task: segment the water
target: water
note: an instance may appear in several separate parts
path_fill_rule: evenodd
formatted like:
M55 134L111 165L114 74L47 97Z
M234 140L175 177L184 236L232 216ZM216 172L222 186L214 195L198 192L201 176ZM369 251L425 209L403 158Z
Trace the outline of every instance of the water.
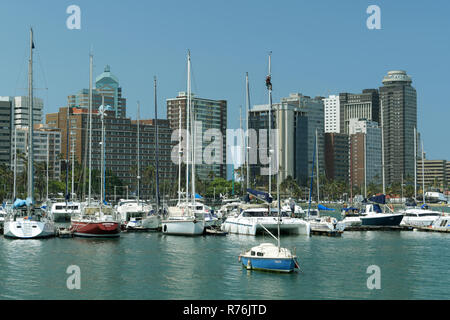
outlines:
M367 232L345 232L341 237L335 238L319 236L282 236L282 245L291 249L295 247L302 271L294 274L277 274L245 270L238 261L238 256L242 251L262 242L272 242L271 238L262 236L255 237L238 235L194 237L169 236L158 233L123 233L119 239L96 240L79 238L67 239L57 238L42 240L11 240L0 237L0 299L230 299L234 300L249 299L450 299L450 277L447 269L450 264L450 234L403 231L371 231ZM70 275L65 272L69 265L78 265L81 270L81 290L69 290L65 284ZM381 290L369 290L366 284L369 276L366 272L369 265L378 265L381 270Z

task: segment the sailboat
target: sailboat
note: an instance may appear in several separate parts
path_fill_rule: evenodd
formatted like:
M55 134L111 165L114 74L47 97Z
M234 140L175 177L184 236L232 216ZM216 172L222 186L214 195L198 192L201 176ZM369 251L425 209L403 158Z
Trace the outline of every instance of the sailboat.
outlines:
M101 197L100 202L94 203L91 197L91 193L92 145L92 63L93 55L90 53L90 88L89 111L89 183L87 204L82 209L81 214L71 217L71 224L70 231L72 231L75 236L86 237L98 237L103 238L120 237L120 223L116 217L116 213L111 206L106 204L104 200L104 154L105 146L104 121L105 111L108 111L103 102L99 109L99 113L101 117L102 127L101 160Z
M191 94L190 71L191 65L190 52L188 52L187 64L188 70L187 92L188 92L187 100L186 123L186 147L187 151L186 178L186 196L185 201L181 201L181 179L181 150L179 152L179 179L178 202L176 206L172 207L168 207L168 214L162 221L162 234L183 235L195 236L203 234L205 229L204 214L202 211L197 210L195 202L195 164L193 160L194 149L191 155L189 152L190 138L189 127L193 128L190 122L191 116ZM191 176L191 196L189 193L189 162L191 162L192 175ZM181 110L180 108L179 116L180 134L181 134ZM194 138L192 142L192 148L194 145ZM180 149L181 147L181 135L180 138Z
M34 104L33 97L33 51L34 47L33 34L33 30L30 28L30 48L29 71L28 77L29 85L28 89L29 109L28 142L28 179L27 200L14 199L14 203L12 208L6 217L4 223L4 237L20 239L30 239L43 238L55 236L55 227L54 222L45 215L45 211L35 205L34 196L34 192L33 137L33 108ZM16 164L14 167L16 171Z
M266 231L277 241L277 245L270 243L263 243L257 246L253 247L249 250L239 255L239 260L247 270L255 270L279 272L289 273L295 271L299 266L296 255L286 248L282 248L280 244L280 224L281 220L280 215L281 211L280 190L280 171L278 167L277 173L277 189L278 215L277 220L278 230L278 237L275 237L267 228ZM263 196L268 205L268 210L270 210L270 203L272 202L271 195L267 194ZM279 150L276 151L277 161L276 160L277 166L279 166ZM271 84L269 88L269 95L272 95Z
M310 222L311 226L311 231L324 232L332 232L338 234L342 233L345 228L345 224L338 222L336 218L328 216L320 216L320 210L330 210L320 204L319 174L318 155L319 155L318 148L318 133L316 128L314 152L313 158L313 165L312 169L310 190L309 203L307 215L306 220ZM318 206L317 211L315 211L316 214L312 215L311 204L312 190L314 174L314 165L316 165L317 181L317 200Z

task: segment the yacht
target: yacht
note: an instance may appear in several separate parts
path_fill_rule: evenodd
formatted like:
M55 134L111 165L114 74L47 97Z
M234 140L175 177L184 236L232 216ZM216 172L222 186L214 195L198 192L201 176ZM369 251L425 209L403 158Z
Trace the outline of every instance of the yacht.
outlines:
M254 235L265 232L265 228L270 231L276 231L278 227L278 210L275 208L268 208L268 206L256 205L241 205L241 212L236 212L228 217L222 225L221 228L225 232L248 235ZM281 233L297 234L310 235L310 223L300 218L291 218L288 212L281 210L279 227Z
M426 205L421 206L423 207L417 208L408 208L404 210L399 212L403 214L404 216L400 224L400 225L404 226L419 227L427 227L433 224L433 222L437 220L442 214L439 212L430 210Z
M343 208L341 212L341 214L343 218L340 222L344 225L344 230L347 228L361 226L362 224L361 218L360 220L361 215L358 208L350 207L347 208Z
M439 218L434 221L433 222L429 228L436 231L450 232L450 216L448 215L441 215Z
M115 213L112 207L99 203L89 202L91 203L85 205L79 215L75 215L71 217L71 224L70 231L72 231L75 236L84 237L94 237L103 238L120 237L120 224L115 216Z
M403 214L399 213L384 213L379 204L374 203L372 204L366 204L365 209L362 213L362 215L360 218L363 226L399 226L403 218Z
M5 219L4 226L4 236L8 238L23 239L29 239L46 238L55 236L55 230L54 223L46 217L45 212L41 209L32 207L23 203L26 201L16 200L14 207Z
M134 199L128 200L121 199L118 204L116 208L117 213L119 217L121 223L124 228L128 230L157 230L160 226L160 219L159 215L154 214L152 205L142 200L139 201Z
M202 235L204 232L205 226L203 213L199 214L194 211L191 206L186 206L181 204L174 207L168 207L168 214L166 218L162 220L162 234L181 235L192 235L190 236Z

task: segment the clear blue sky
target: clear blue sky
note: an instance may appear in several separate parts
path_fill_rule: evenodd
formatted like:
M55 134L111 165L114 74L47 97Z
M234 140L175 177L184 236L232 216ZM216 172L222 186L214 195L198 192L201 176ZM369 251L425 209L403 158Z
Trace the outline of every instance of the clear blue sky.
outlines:
M141 100L142 117L153 117L153 75L159 78L159 117L166 116L165 100L186 89L186 51L191 50L194 76L193 91L202 97L228 100L228 124L231 129L239 127L239 105L245 106L245 72L249 71L252 104L266 103L267 95L264 82L267 71L267 53L273 50L272 63L274 102L294 91L312 96L334 94L341 92L359 92L363 89L380 87L382 78L388 70L401 69L408 72L418 93L418 128L423 137L428 158L450 160L450 112L448 94L450 86L449 70L450 66L450 2L444 0L422 1L319 1L216 0L172 1L117 0L71 1L54 0L28 1L1 1L0 8L0 95L25 95L28 50L29 26L34 27L36 43L36 95L45 99L45 113L54 112L60 107L66 105L68 95L88 87L89 73L89 51L92 45L94 54L94 75L100 74L107 63L111 66L111 71L118 77L127 101L127 115L135 118L136 100ZM381 7L381 30L368 30L366 8L373 3ZM71 3L81 7L81 30L68 30L66 9Z

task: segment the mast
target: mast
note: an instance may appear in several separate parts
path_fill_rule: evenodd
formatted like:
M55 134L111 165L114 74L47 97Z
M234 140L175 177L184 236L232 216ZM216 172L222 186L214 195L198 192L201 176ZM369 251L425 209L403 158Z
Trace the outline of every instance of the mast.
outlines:
M47 132L47 153L46 170L46 199L48 202L49 198L49 132Z
M269 104L268 119L269 123L268 128L268 135L269 135L268 139L269 143L268 142L269 148L269 194L271 194L271 186L272 174L271 170L272 154L271 146L270 144L271 136L272 116L271 117L272 101L272 95L271 74L271 51L269 54L269 66L268 75L266 80L266 84L269 92Z
M364 197L367 198L367 130L364 136Z
M242 105L240 108L240 126L241 142L243 142L243 138L245 138L241 135L243 134L242 121ZM242 164L241 164L240 168L241 184L241 191L242 195L244 194L243 185L242 176L243 178L243 168ZM242 148L241 153L240 160L241 162L242 163L242 153L245 152L245 142L244 144L244 148Z
M90 205L91 201L91 170L92 162L91 164L92 152L92 73L93 59L93 55L91 52L90 57L90 71L89 92L89 120L88 124L89 136L89 162L88 170L89 176L88 197L88 205Z
M281 209L280 188L280 161L279 157L280 151L278 147L279 139L278 134L279 136L279 131L278 129L277 131L277 136L276 143L277 145L275 149L276 154L277 176L277 199L278 205L277 203L278 209L278 221L277 226L278 236L277 241L278 239L278 250L280 253L280 219ZM279 111L277 106L277 128L279 129L280 125L281 119Z
M425 187L424 174L425 176L424 167L424 154L423 139L421 139L422 149L422 185L423 201L424 205L425 203Z
M104 180L105 182L104 173L104 168L105 170L104 161L104 152L105 148L104 146L105 142L104 131L104 117L106 109L104 105L104 95L102 95L101 116L101 195L100 212L103 205L104 197Z
M178 152L179 156L178 171L178 204L180 204L181 200L181 157L182 153L181 136L181 105L179 105L179 148Z
M416 127L414 127L414 200L417 201L417 136Z
M30 48L29 71L28 79L29 83L28 87L29 101L29 115L28 138L28 180L27 197L33 206L34 203L34 179L33 156L33 109L34 105L33 96L33 50L34 46L33 37L33 31L30 27ZM28 206L28 215L30 212L30 206Z
M247 131L246 136L246 140L245 144L246 150L245 149L246 155L246 188L250 188L249 179L250 174L249 161L249 116L250 100L249 87L249 83L248 72L246 72L246 129Z
M72 139L71 155L72 161L72 172L71 177L72 175L71 188L71 198L73 201L74 193L74 176L75 172L74 161L74 155L75 151L74 149L75 147L74 142L76 142Z
M189 130L190 126L190 102L191 104L190 92L191 88L190 87L190 52L188 49L187 70L188 68L187 93L187 98L186 119L186 148L187 152L186 161L186 202L187 204L189 201L189 168L190 156L189 152L190 138Z
M159 160L158 153L159 155L158 136L158 123L157 102L157 84L156 75L154 78L154 93L155 115L155 143L156 141L155 150L156 174L156 211L158 215L159 213L160 202L159 185Z
M320 184L319 177L320 179L319 172L319 161L318 142L318 131L316 127L315 147L316 155L316 163L317 161L316 169L317 181L316 179L317 185L317 202L319 205L320 201L320 190L319 186Z
M138 100L137 105L137 203L139 207L140 201L140 104Z
M70 116L69 107L67 107L66 124L66 159L65 164L66 162L66 167L65 192L65 196L66 204L70 197L68 189L68 185L69 165L69 148L70 150L69 143L69 128Z
M13 182L13 201L15 201L16 195L16 181L17 175L16 171L17 165L17 140L16 127L14 123L14 163Z
M385 186L385 159L384 140L384 123L383 108L383 104L381 99L381 130L382 148L382 179L383 191L383 195L387 194L386 193Z

